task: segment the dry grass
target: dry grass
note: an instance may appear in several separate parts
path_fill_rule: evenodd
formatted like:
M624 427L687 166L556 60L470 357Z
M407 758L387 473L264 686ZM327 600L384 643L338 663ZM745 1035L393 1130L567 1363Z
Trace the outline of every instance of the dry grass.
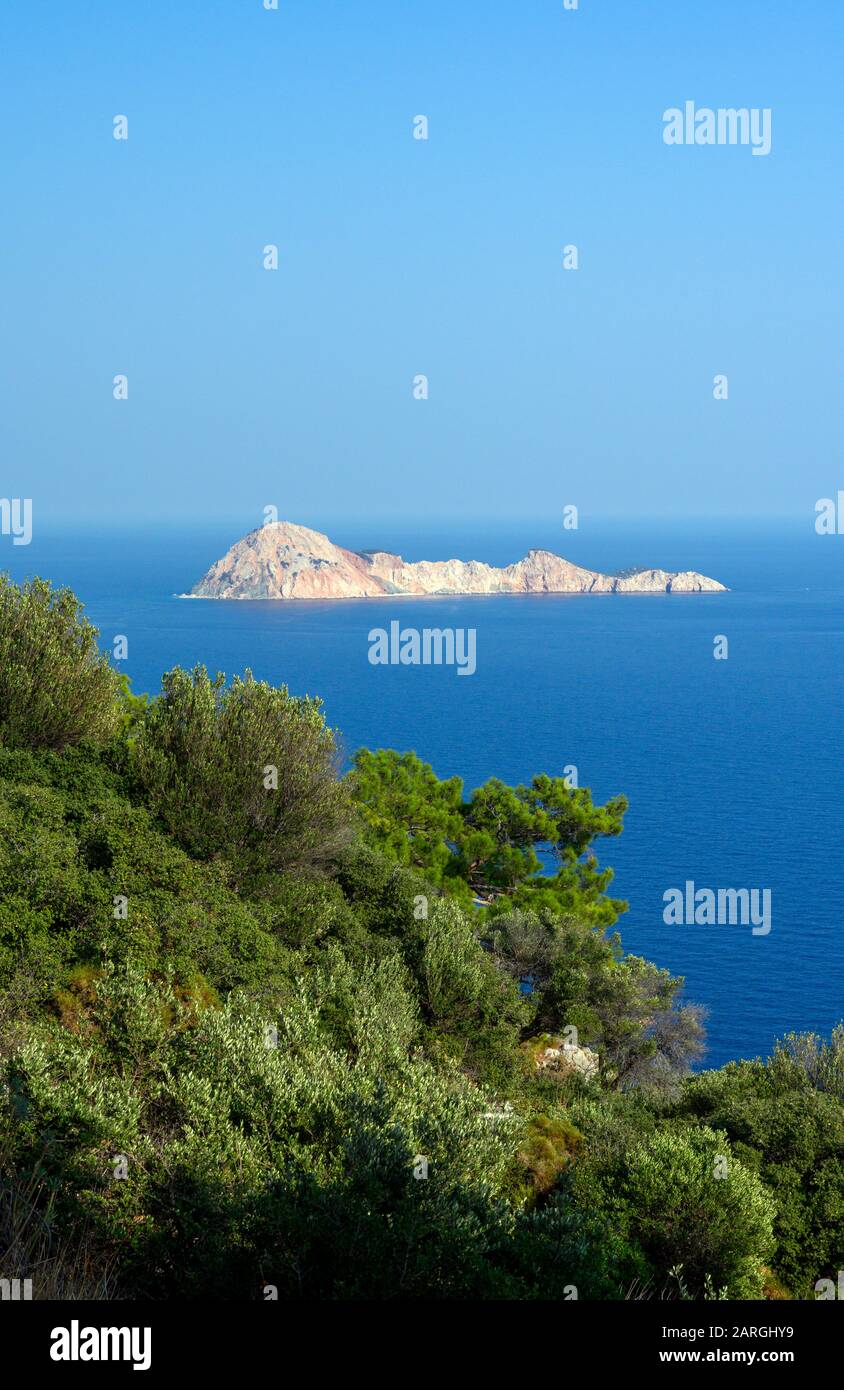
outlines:
M32 1279L32 1299L44 1301L108 1301L120 1297L114 1263L107 1260L83 1232L75 1239L57 1237L52 1224L52 1202L44 1199L43 1185L35 1178L4 1175L0 1180L0 1277L11 1279Z

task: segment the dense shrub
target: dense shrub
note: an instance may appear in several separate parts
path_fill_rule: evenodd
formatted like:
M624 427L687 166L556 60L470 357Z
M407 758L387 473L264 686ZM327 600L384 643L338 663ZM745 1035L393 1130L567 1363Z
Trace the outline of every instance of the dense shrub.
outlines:
M185 982L202 974L222 993L242 984L265 988L284 976L287 956L284 940L258 905L247 904L230 886L224 864L207 865L191 859L154 825L148 812L114 793L107 775L96 786L84 811L77 794L54 785L52 757L30 755L18 770L37 781L0 781L0 987L33 1003L52 998L73 965L134 961L152 972L167 962Z
M99 984L86 1031L44 1023L15 1057L12 1070L19 1166L38 1163L49 1178L61 1177L74 1217L94 1226L103 1247L128 1251L135 1284L154 1294L258 1297L264 1282L275 1283L284 1296L395 1296L494 1292L499 1281L484 1265L485 1250L503 1219L496 1200L507 1166L505 1137L484 1118L485 1099L454 1070L444 1072L412 1054L418 1024L397 963L382 963L358 974L335 962L331 974L316 972L274 1016L243 1002L190 1014L170 988L150 985L138 973L106 973ZM130 1159L128 1180L112 1179L112 1155L123 1153ZM346 1038L336 1038L337 996L343 997ZM267 1026L278 1029L278 1047L268 1046Z
M687 1082L677 1113L725 1131L743 1164L758 1174L776 1201L774 1268L795 1297L812 1298L817 1279L835 1277L844 1264L844 1105L839 1097L841 1052L844 1033L839 1027L828 1045L813 1035L791 1036L778 1046L770 1061L732 1063L716 1072L707 1072Z
M762 1287L762 1265L773 1249L772 1228L776 1207L761 1182L731 1155L726 1136L705 1127L688 1133L660 1130L633 1150L619 1190L618 1210L624 1210L632 1234L658 1269L682 1268L684 1280L695 1295L702 1296L708 1277L716 1290L725 1289L731 1298L759 1298Z
M167 830L189 854L200 859L226 858L239 882L259 887L272 873L311 870L331 863L348 837L347 793L337 778L337 758L333 734L326 728L318 700L290 696L286 688L255 681L250 672L226 686L222 674L212 680L202 666L189 674L177 668L164 675L162 691L137 726L133 742L133 765L145 799Z
M84 739L104 743L118 728L121 720L120 679L97 645L97 630L81 616L81 605L69 589L53 589L48 582L36 578L19 587L0 574L0 742L12 747L62 750Z
M639 1140L629 1139L624 1152L611 1157L592 1152L575 1172L573 1183L577 1204L585 1210L601 1212L631 1247L641 1250L648 1263L651 1281L658 1287L671 1270L679 1270L692 1297L705 1297L709 1287L733 1298L761 1297L765 1265L773 1249L772 1230L776 1207L760 1179L737 1160L726 1135L706 1127L688 1129L660 1126Z
M212 1001L188 1000L167 981L155 984L133 969L101 973L74 1028L43 1020L11 1059L7 1101L0 1114L0 1141L20 1173L37 1174L58 1199L67 1228L82 1230L105 1264L119 1257L123 1287L151 1297L261 1298L265 1284L275 1284L281 1298L530 1298L619 1297L621 1276L638 1267L635 1256L602 1219L555 1198L537 1206L581 1143L574 1127L543 1117L524 1127L516 1115L490 1115L490 1099L451 1065L433 1065L419 1053L420 1023L404 967L397 957L354 971L336 954L329 966L298 982L280 1012L268 1013L242 998L219 1007ZM531 1201L525 1209L509 1200L517 1151ZM126 1159L126 1178L114 1178L118 1157Z
M418 923L422 944L417 980L420 1007L432 1035L449 1055L457 1059L468 1074L503 1091L509 1091L521 1071L516 1050L522 1028L529 1022L530 1009L514 984L501 973L479 941L471 922L455 903L440 900L433 904L429 918Z

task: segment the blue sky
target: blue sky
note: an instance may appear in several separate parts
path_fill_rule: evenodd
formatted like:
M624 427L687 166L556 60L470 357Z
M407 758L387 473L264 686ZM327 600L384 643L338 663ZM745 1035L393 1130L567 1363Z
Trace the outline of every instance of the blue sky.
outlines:
M838 0L690 2L583 0L575 13L558 1L281 0L273 13L258 0L86 0L85 5L6 0L0 21L2 168L2 495L31 497L40 522L254 519L272 502L283 516L318 525L336 517L404 517L430 521L554 515L573 502L584 517L804 517L843 484L841 327L842 127L839 96L844 54L844 8ZM662 112L691 99L699 106L771 107L774 148L766 158L743 148L670 148L662 142ZM279 245L279 271L262 269L264 244ZM728 374L729 401L713 400L714 374ZM129 400L112 399L114 374L128 374ZM114 115L129 116L129 141L112 139ZM430 140L412 139L412 118L428 115ZM578 245L580 269L562 270L564 245ZM413 400L415 374L429 376L430 399Z

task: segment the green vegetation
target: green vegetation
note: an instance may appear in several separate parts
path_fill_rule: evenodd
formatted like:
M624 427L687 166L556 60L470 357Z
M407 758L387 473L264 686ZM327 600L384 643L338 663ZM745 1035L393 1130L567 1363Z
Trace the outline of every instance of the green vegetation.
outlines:
M493 778L464 802L462 780L456 777L443 781L413 753L360 750L356 756L349 781L370 842L397 861L425 875L429 882L466 906L481 904L489 915L521 906L572 913L596 925L611 926L627 904L604 896L613 876L610 869L599 871L595 857L587 851L596 837L620 835L627 801L620 795L601 807L594 806L588 789L570 788L562 777L536 776L530 786L510 787ZM536 846L548 846L555 854L558 869L554 875L542 874Z
M132 744L132 765L146 804L170 835L193 857L209 861L224 856L238 883L258 883L267 875L292 870L309 871L335 860L347 824L345 788L340 784L333 738L325 726L318 701L291 697L288 692L254 680L250 672L227 687L221 674L212 681L203 667L188 675L178 668L164 675L162 693L138 722Z
M99 743L107 739L121 719L116 697L121 681L97 647L97 630L81 617L81 605L68 589L53 590L48 583L37 578L20 588L10 583L7 577L0 574L0 738L11 746L62 750L85 739Z
M606 896L612 873L596 866L594 839L620 834L624 798L595 807L588 792L544 775L513 789L494 779L466 800L458 778L443 782L414 754L360 752L344 780L319 705L245 677L228 685L202 670L168 672L157 700L134 698L100 653L74 597L40 583L0 591L0 1275L34 1278L36 1296L260 1299L269 1284L284 1298L595 1298L813 1297L814 1283L844 1267L844 1038L787 1037L769 1058L691 1075L703 1044L700 1011L679 1001L680 980L625 951L611 929L624 905ZM537 850L556 854L556 871L542 874Z

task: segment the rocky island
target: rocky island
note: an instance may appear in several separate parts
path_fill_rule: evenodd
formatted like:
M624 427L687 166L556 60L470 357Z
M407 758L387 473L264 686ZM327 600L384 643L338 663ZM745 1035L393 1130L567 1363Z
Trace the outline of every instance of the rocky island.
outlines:
M283 520L263 525L236 542L207 572L186 597L217 599L331 599L437 595L564 593L669 593L726 592L725 585L692 570L672 573L656 568L642 568L611 574L589 571L546 550L532 549L524 559L500 569L482 562L456 560L407 562L397 555L381 550L356 552L337 545L322 533Z

